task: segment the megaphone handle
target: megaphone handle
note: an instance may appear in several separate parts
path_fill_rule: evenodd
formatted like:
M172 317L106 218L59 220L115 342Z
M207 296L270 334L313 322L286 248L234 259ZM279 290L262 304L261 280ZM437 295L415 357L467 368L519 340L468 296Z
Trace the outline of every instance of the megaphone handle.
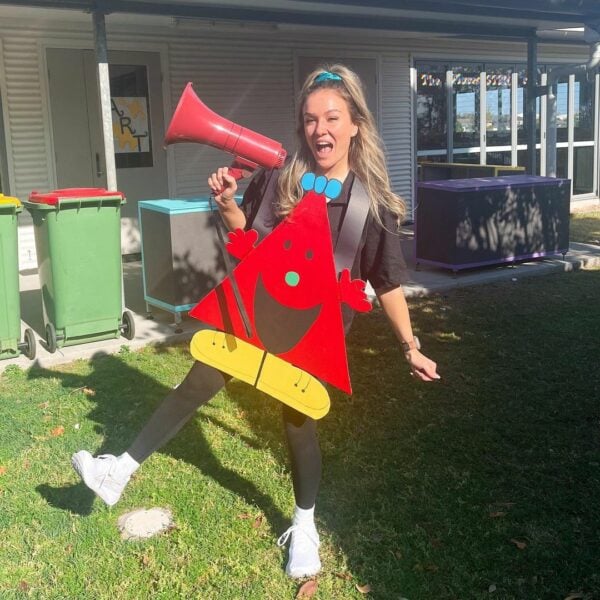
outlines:
M222 220L219 212L219 216L215 224L221 245L221 250L223 257L227 274L229 278L234 296L237 305L248 337L252 337L252 330L250 326L250 320L246 310L233 272L233 268L229 254L227 250L222 227L223 227Z
M238 180L248 176L250 173L249 171L245 171L241 168L229 167L228 170L228 174L234 178L234 179Z
M255 170L247 165L242 165L237 158L233 162L228 168L228 175L232 176L236 181L240 179L249 177L253 172ZM220 194L223 192L225 188L223 188L216 193Z

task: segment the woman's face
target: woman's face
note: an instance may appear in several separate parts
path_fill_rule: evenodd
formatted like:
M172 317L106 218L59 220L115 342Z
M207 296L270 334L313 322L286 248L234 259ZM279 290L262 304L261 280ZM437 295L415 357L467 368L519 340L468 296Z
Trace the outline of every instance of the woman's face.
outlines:
M315 160L317 174L343 180L349 171L348 156L351 139L358 133L358 126L353 123L346 100L335 90L328 88L324 88L312 92L306 99L303 110L304 128L305 138Z

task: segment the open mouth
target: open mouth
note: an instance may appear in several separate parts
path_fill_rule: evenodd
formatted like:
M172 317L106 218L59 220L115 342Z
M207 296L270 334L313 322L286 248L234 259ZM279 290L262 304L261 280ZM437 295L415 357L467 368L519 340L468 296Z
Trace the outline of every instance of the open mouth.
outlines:
M254 321L257 334L266 349L273 354L281 354L290 350L299 343L317 319L321 310L321 303L309 309L296 309L283 305L274 298L265 287L262 277L259 275L256 286L254 302Z
M328 154L333 151L333 144L329 142L317 142L315 146L318 155L320 156L324 156Z

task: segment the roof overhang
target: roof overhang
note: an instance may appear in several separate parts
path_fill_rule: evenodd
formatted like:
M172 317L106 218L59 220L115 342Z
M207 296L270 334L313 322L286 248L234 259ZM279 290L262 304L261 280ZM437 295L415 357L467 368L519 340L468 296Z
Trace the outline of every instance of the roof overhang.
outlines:
M88 12L98 10L106 14L127 13L188 18L224 20L333 28L345 28L381 31L400 31L514 39L532 38L540 30L582 27L587 24L600 22L600 3L596 0L328 0L320 1L304 0L173 0L0 0L0 4L5 5L73 10Z

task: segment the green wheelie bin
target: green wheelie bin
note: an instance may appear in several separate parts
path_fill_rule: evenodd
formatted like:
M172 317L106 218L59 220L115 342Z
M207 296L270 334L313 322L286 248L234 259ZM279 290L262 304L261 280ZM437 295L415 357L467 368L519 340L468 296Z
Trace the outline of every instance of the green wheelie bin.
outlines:
M45 193L33 192L24 204L33 219L44 319L47 350L54 353L60 347L119 337L121 334L132 340L136 332L131 311L123 312L120 213L126 197L120 192L96 188L68 188Z
M29 359L34 359L36 354L36 345L34 333L31 329L27 328L24 333L24 342L21 344L21 330L17 232L17 216L22 210L21 202L17 198L0 195L0 359L14 358L21 353L25 354Z

